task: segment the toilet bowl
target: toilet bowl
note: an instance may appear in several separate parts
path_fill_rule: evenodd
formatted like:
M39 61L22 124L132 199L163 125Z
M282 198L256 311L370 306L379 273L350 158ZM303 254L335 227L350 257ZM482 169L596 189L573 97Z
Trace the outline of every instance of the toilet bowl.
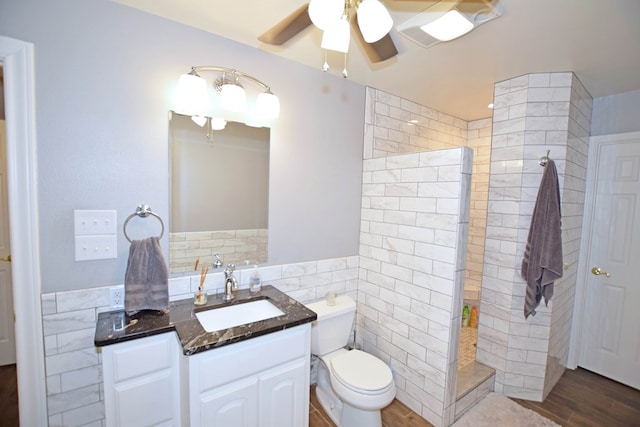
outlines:
M355 303L347 296L337 297L337 303L333 306L328 306L324 300L306 306L318 314L318 319L311 327L312 354L319 357L318 379L315 392L319 402L327 414L338 427L382 427L380 410L392 402L396 393L396 389L391 370L384 362L372 355L360 350L347 350L344 346L347 342L355 313Z

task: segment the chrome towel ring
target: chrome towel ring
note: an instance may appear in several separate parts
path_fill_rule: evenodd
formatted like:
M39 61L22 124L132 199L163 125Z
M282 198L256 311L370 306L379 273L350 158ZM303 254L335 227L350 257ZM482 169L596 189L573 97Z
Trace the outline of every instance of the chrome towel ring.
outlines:
M165 228L163 221L160 216L155 213L151 210L150 206L146 204L142 204L137 207L136 212L135 212L128 216L123 225L123 231L126 238L130 243L133 240L127 235L126 228L129 221L136 216L143 218L145 218L150 215L156 217L160 222L162 229L159 238L163 238Z

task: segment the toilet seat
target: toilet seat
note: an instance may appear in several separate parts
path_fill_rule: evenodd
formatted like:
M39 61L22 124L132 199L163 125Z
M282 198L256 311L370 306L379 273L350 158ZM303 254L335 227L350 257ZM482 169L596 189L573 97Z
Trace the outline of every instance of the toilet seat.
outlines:
M330 362L330 367L332 375L342 386L356 393L368 395L375 395L384 394L390 390L394 385L392 372L387 365L379 359L372 355L358 350L351 350L332 358Z

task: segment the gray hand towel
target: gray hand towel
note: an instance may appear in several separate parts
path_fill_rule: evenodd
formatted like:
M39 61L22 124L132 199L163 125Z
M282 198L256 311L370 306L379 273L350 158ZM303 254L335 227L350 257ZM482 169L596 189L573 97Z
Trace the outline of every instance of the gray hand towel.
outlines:
M168 286L168 271L158 237L151 237L143 240L132 240L130 248L128 262L125 275L125 310L130 316L141 310L165 310L169 307Z
M526 282L526 292L524 308L525 319L530 315L535 315L535 310L544 295L546 305L553 295L553 287L554 281L562 276L562 253L560 196L557 172L554 160L549 160L545 167L533 213L521 270L521 276Z

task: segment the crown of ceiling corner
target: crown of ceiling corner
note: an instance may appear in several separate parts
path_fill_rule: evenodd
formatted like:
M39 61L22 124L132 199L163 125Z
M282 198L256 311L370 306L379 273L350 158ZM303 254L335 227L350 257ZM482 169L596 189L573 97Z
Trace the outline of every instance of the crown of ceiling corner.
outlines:
M442 0L404 22L397 25L396 29L399 33L422 46L427 48L439 43L453 40L462 36L481 25L501 16L504 11L498 0Z

